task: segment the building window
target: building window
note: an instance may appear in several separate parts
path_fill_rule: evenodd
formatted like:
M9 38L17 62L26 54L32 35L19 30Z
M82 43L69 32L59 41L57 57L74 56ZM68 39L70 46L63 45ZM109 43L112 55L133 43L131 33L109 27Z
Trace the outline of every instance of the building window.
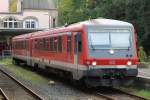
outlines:
M31 28L35 28L35 24L36 25L34 21L32 21L31 24Z
M18 28L18 21L13 17L10 17L6 18L3 22L4 28Z
M28 21L26 21L25 25L26 23L25 27L27 28L30 28L30 22Z
M56 20L57 19L53 18L53 27L56 27Z
M38 21L34 19L26 19L24 22L24 28L38 28Z

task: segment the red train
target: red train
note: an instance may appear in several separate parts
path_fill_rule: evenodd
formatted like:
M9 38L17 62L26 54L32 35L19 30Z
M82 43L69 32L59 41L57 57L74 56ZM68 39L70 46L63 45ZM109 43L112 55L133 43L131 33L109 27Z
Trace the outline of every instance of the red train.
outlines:
M17 36L12 39L12 50L13 62L17 63L24 63L31 66L35 68L43 68L51 71L61 75L65 75L65 77L75 80L81 80L90 85L95 86L112 86L127 82L130 79L136 76L138 72L137 69L137 59L136 44L136 40L135 31L133 25L129 23L121 21L108 19L95 19L73 24L66 26L58 28L26 34Z

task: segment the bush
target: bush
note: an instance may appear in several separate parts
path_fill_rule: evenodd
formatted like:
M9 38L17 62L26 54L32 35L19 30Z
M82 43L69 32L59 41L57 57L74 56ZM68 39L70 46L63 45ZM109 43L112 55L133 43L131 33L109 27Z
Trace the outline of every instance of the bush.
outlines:
M145 52L143 48L144 47L139 47L138 54L139 62L145 62L147 59L147 57Z

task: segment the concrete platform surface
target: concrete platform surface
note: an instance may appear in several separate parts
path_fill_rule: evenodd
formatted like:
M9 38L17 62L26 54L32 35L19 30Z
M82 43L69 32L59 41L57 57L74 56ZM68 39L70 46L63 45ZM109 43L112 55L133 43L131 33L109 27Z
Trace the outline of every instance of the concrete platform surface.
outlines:
M139 68L138 71L138 77L140 77L150 79L150 68Z

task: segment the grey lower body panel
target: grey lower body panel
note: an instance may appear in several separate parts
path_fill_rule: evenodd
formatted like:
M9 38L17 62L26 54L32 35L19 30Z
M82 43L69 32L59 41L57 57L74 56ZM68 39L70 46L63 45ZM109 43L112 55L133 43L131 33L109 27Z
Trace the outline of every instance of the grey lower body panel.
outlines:
M138 70L139 69L130 67L120 68L115 68L115 66L112 67L111 65L109 69L109 67L103 68L105 67L100 68L102 67L92 68L91 69L82 71L79 73L83 73L81 74L85 76L82 77L85 77L85 82L90 85L95 86L118 86L124 83L128 82L128 80L132 79L132 78L137 76L138 72Z
M121 69L117 68L105 68L107 69L103 68L98 68L100 69L93 69L85 70L82 72L86 75L84 76L98 77L111 76L109 77L114 76L121 76L119 75L128 76L137 76L138 72L138 69L136 68L125 68Z

